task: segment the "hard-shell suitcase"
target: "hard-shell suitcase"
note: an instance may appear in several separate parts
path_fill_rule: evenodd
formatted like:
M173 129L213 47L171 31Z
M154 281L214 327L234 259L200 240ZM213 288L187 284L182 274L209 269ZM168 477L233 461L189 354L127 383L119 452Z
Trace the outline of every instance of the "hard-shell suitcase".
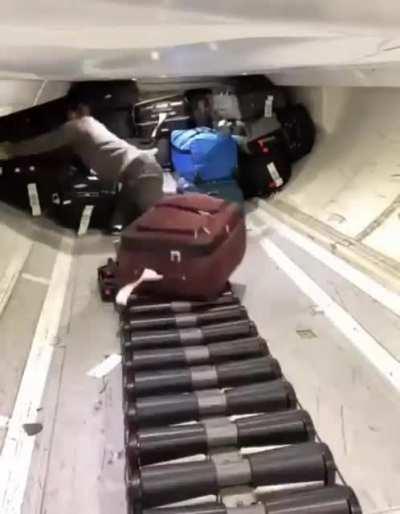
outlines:
M306 155L312 150L314 144L316 132L314 123L305 107L301 104L297 104L281 110L277 113L278 118L282 125L282 130L290 159L294 162Z
M216 297L223 292L230 275L241 261L245 253L246 241L246 233L243 218L238 207L222 200L204 195L185 195L167 196L123 231L119 248L117 278L120 286L145 280L145 270L151 270L154 281L137 284L141 293L156 291L157 295L179 298L208 299Z
M148 140L156 139L160 137L168 137L173 130L186 129L193 126L193 122L190 115L191 111L189 101L182 95L170 95L168 96L160 97L143 101L136 104L134 111L134 118L138 137Z
M244 152L240 152L239 167L239 183L245 198L260 197L266 197L275 192L279 191L287 183L291 176L291 163L283 146L279 134L274 133L267 136L259 138L248 144L248 149L250 153Z

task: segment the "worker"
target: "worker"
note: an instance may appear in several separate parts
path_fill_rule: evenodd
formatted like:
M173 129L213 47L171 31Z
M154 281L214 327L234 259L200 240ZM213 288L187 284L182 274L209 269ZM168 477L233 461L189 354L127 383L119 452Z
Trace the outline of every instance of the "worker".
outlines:
M139 216L160 199L162 195L163 177L162 170L155 158L156 150L141 150L126 141L119 138L91 115L90 106L70 98L67 109L67 122L51 132L30 139L15 143L0 143L0 159L4 160L22 156L33 155L52 151L64 147L68 147L79 157L86 167L95 171L104 184L112 185L118 180L122 183L115 214L112 223L115 231L121 228L123 224Z

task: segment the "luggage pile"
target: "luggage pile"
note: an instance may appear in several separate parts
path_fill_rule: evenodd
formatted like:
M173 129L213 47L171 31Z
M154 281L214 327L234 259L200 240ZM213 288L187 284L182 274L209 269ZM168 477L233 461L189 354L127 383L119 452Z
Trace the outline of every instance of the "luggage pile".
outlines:
M209 89L195 89L164 97L147 99L136 104L134 111L137 137L160 148L159 161L164 168L175 172L179 192L197 192L219 197L241 204L244 198L265 197L280 190L291 177L292 164L311 151L315 137L315 127L305 107L300 104L293 104L285 89L274 86L264 75L234 77L222 80L219 86Z
M68 102L75 99L90 106L91 114L119 137L143 149L158 148L157 158L162 168L175 173L179 193L202 193L221 198L241 205L245 199L257 196L265 197L281 189L289 181L293 163L312 150L316 130L305 106L292 103L286 90L273 85L264 75L250 75L218 80L216 87L192 89L154 97L139 89L133 80L75 82L66 97L0 118L0 141L18 141L40 135L57 128L64 123ZM89 227L107 228L118 200L118 176L113 183L105 184L96 174L96 170L87 170L77 158L63 151L0 162L0 199L27 210L35 216L48 212L66 226L77 229L82 235Z
M161 210L156 217L145 214L123 233L117 262L111 260L98 270L99 289L103 300L119 302L125 426L126 468L126 488L129 514L312 514L358 514L362 511L352 489L341 484L331 451L318 437L309 414L298 405L294 388L285 378L279 363L270 353L269 347L226 279L244 255L239 251L227 269L220 266L221 282L214 288L212 275L207 276L221 254L227 259L231 251L225 244L243 246L240 232L227 230L224 240L217 229L211 231L209 245L188 234L204 220L210 218L208 227L215 227L225 215L226 203L203 195L173 197L155 208ZM150 258L151 248L145 243L150 229L159 250L153 248L152 267L163 279L153 287L136 289L121 305L119 288L129 280L138 281L139 271ZM182 218L171 211L166 223L164 208L185 210L190 204L196 214L178 235ZM243 221L238 208L230 204L227 217ZM195 273L202 269L204 274L196 280ZM186 286L176 277L185 275ZM170 248L182 256L177 260ZM198 285L204 282L209 282L203 289Z
M111 183L105 183L97 176L96 171L87 169L77 156L73 155L66 147L49 153L17 158L0 162L0 200L29 212L34 216L48 214L56 219L64 226L77 230L79 234L84 234L89 227L103 229L108 227L114 210L118 191L118 177ZM56 129L66 122L66 114L69 100L77 98L89 105L94 116L116 135L124 139L132 138L135 134L132 111L138 97L136 82L130 81L88 81L74 84L66 97L35 106L0 118L0 141L16 142L35 137Z

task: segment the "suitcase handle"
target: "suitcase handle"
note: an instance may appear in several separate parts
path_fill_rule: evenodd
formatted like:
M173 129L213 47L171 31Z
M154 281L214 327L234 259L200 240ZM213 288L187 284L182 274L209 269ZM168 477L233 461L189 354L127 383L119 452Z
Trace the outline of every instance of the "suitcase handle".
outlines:
M183 210L187 212L191 211L195 213L205 212L211 214L215 214L221 211L223 206L226 203L221 199L212 199L212 201L208 198L205 203L206 196L198 193L190 196L184 195L178 195L171 198L165 197L153 207L158 208L164 206Z
M192 207L189 205L177 205L172 203L164 202L164 203L157 205L154 206L155 209L160 208L167 207L186 212L189 212L203 216L206 215L206 216L211 215L218 213L221 209L203 210L199 208Z

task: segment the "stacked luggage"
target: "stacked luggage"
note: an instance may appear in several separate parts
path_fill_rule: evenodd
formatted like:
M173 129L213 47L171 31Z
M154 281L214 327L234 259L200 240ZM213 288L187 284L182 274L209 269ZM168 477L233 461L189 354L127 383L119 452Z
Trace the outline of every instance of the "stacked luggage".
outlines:
M208 301L172 301L161 298L131 296L126 307L120 311L125 427L127 501L129 513L163 514L244 514L265 513L284 514L359 514L361 510L354 492L348 486L339 484L335 463L329 447L318 439L313 423L307 411L299 408L293 386L284 378L281 368L235 294L228 285L222 295ZM102 278L107 270L107 282L99 281L100 291L108 289L115 272L115 263L111 261L99 271ZM278 485L279 492L271 493Z
M63 225L76 230L83 235L89 227L106 228L109 224L116 202L118 186L118 177L111 183L102 181L96 174L95 170L86 169L82 162L66 148L55 151L0 162L0 185L1 199L36 216L46 213L54 217ZM92 114L116 135L124 139L128 139L134 137L133 107L137 100L138 93L136 83L129 80L121 81L93 81L74 83L66 97L62 98L11 114L0 119L0 141L16 142L38 136L59 128L66 120L67 110L71 101L81 102L90 106Z
M244 222L237 206L205 195L182 195L163 200L123 232L116 262L111 259L98 270L99 289L103 299L116 302L119 307L124 399L127 497L129 514L205 514L268 514L357 514L361 512L356 496L349 487L339 484L337 469L330 448L318 439L310 415L299 406L293 386L285 379L280 364L271 354L267 344L227 280L243 257L245 246ZM157 281L146 284L141 283L145 267L150 268ZM279 494L271 494L271 488L281 488Z
M263 75L233 77L222 80L219 86L209 89L195 89L160 98L151 98L137 104L134 111L137 130L137 135L150 144L160 147L159 162L164 168L175 172L180 193L197 192L208 194L241 204L244 198L265 197L280 190L290 180L293 163L309 153L314 143L315 127L304 105L292 103L286 90L275 86Z
M273 85L264 75L251 75L221 79L214 87L175 91L163 96L152 96L139 89L135 81L129 80L75 82L66 97L0 118L0 141L18 141L40 135L57 128L66 121L66 111L71 102L87 104L93 116L119 137L145 150L158 149L156 157L162 168L175 174L179 192L184 194L198 192L221 198L242 205L245 199L257 196L266 197L282 188L290 180L293 163L311 151L315 136L314 124L304 106L292 103L286 89ZM76 157L67 153L30 156L0 163L0 190L2 199L29 211L35 216L48 212L64 225L83 233L90 227L107 228L118 198L118 178L111 184L96 178L96 170L84 170L84 166L76 164Z

